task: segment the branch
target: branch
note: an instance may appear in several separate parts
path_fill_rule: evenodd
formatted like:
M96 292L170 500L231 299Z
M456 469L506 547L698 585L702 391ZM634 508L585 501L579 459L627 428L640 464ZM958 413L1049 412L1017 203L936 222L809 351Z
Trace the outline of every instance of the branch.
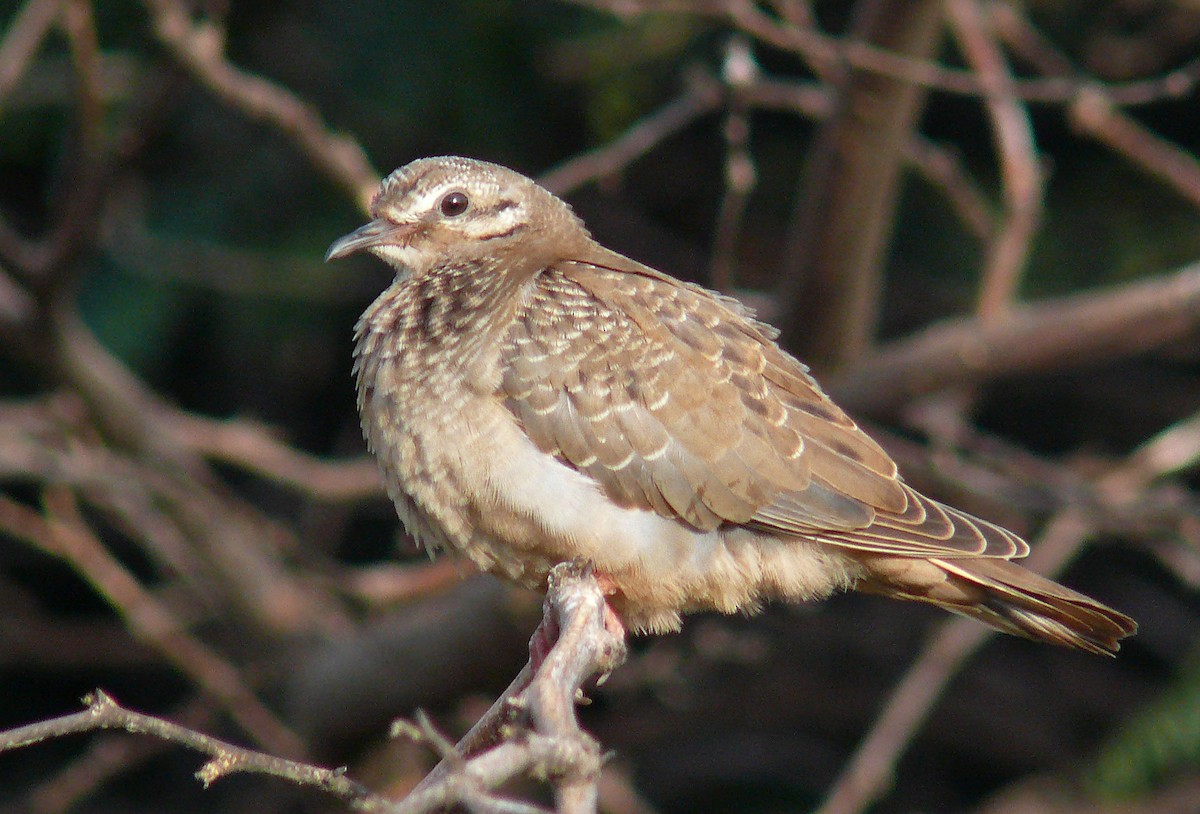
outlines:
M598 743L580 728L575 711L588 681L606 676L625 659L625 639L606 625L608 608L599 584L587 569L573 564L561 564L551 571L541 631L559 631L555 645L536 668L527 664L514 683L458 746L452 746L420 712L415 723L398 723L396 731L429 745L444 758L428 777L401 802L392 801L347 778L342 770L331 770L245 749L170 722L123 708L100 690L85 698L86 711L0 732L0 753L69 734L117 728L161 738L212 756L196 775L206 785L235 772L268 774L330 793L362 811L384 814L425 814L461 804L474 811L502 814L547 814L543 808L497 796L495 790L518 775L547 782L554 787L558 812L573 814L596 811L602 754ZM45 523L35 516L14 518L38 527ZM12 509L7 500L0 507Z
M875 335L882 284L882 263L894 223L906 145L910 142L925 100L924 87L862 70L832 70L829 77L837 94L833 115L823 124L806 163L782 257L777 294L782 312L792 316L784 330L785 344L800 351L816 368L833 368L853 363L867 352ZM922 57L934 53L941 39L942 7L940 0L888 0L857 4L852 34L901 53ZM742 24L762 14L747 7L737 18ZM738 9L752 4L737 2Z
M1064 53L1035 27L1023 10L1011 2L992 4L990 16L997 32L1017 54L1044 74L1075 79L1081 83L1078 93L1071 99L1066 111L1070 124L1083 134L1090 136L1173 189L1195 206L1200 206L1200 165L1191 154L1157 135L1119 108L1111 94L1111 89L1096 81L1090 81Z
M622 663L625 657L625 641L606 626L607 603L595 578L587 570L567 562L552 569L545 603L543 623L534 637L558 631L556 644L539 666L532 659L489 710L406 800L433 798L444 803L458 786L455 775L479 758L470 757L512 728L515 721L522 721L529 732L552 740L558 746L555 764L540 767L554 785L560 813L596 811L597 785L601 761L597 743L580 728L573 708L582 696L584 684L594 677L604 677ZM512 738L497 748L512 751Z
M268 427L244 420L219 421L175 410L163 412L161 418L179 444L190 451L240 468L302 492L315 499L330 502L352 502L384 496L384 491L377 465L373 459L366 457L345 461L328 461L293 448L272 435Z
M919 132L912 132L908 142L903 145L903 157L932 185L943 192L953 210L972 235L985 241L995 230L990 203L968 174L959 155L953 149L927 140ZM790 112L814 121L824 120L833 113L833 95L825 85L780 80L765 76L755 76L752 81L734 89L734 98L756 110L776 110Z
M714 79L701 72L694 72L689 77L685 92L676 99L640 120L619 137L602 147L575 157L543 174L538 182L556 195L565 195L591 181L617 173L701 116L719 109L724 95L720 86Z
M185 746L212 757L196 774L205 787L225 776L238 773L259 773L290 780L299 785L310 786L332 794L367 812L385 812L390 810L390 802L345 777L343 770L330 770L246 749L155 717L124 708L104 692L98 690L84 697L86 709L82 712L0 732L0 752L23 747L54 738L97 730L120 729L137 734L145 734Z
M57 17L62 0L30 0L8 21L7 30L0 42L0 114L2 114L5 101L27 69L30 61L38 49Z
M977 0L947 0L946 12L959 44L967 59L976 69L986 88L985 101L990 117L1000 163L1006 214L999 229L988 243L978 306L980 317L993 320L1010 306L1014 298L1042 212L1042 175L1028 111L1015 96L1012 77L1000 47Z
M176 0L143 0L152 17L154 30L159 39L186 70L223 101L235 107L248 117L272 125L299 146L313 165L346 191L364 212L379 184L379 174L371 167L363 149L353 137L332 132L321 119L314 107L287 90L258 76L241 70L232 65L224 55L223 32L213 23L193 22L187 8Z
M17 539L23 539L44 552L67 562L114 608L132 635L156 648L182 673L222 704L243 728L267 747L285 753L302 754L304 745L253 693L243 682L236 668L183 629L176 617L139 583L81 523L48 518L0 494L0 530ZM67 492L61 490L49 496L49 502L58 504L60 512L72 512L72 507L64 506Z
M904 55L854 37L845 38L827 34L815 28L773 18L749 0L570 0L577 5L594 8L625 18L639 14L668 12L685 13L721 19L773 47L801 56L819 76L838 64L929 89L964 96L985 96L989 89L974 71L951 68L936 62ZM1189 96L1200 86L1200 59L1194 59L1167 73L1145 79L1104 84L1105 91L1114 104L1125 107L1142 105ZM1051 77L1015 81L1013 87L1017 98L1030 102L1061 104L1071 101L1088 83L1072 77Z
M884 708L833 786L816 814L859 814L887 790L895 765L934 708L946 686L973 654L997 632L967 619L955 619L942 624L892 692ZM1142 491L1155 480L1194 464L1200 457L1200 413L1185 419L1144 442L1098 482L1097 489L1119 505L1126 505L1138 500ZM1093 518L1086 508L1071 505L1057 513L1046 526L1024 564L1032 571L1052 577L1070 562L1094 532Z
M1200 207L1200 163L1193 155L1159 136L1116 107L1110 96L1097 86L1090 86L1082 90L1068 110L1069 122L1077 129L1105 145L1171 188L1196 207Z
M953 319L931 326L918 334L888 346L833 380L828 390L853 414L886 415L917 398L955 385L975 383L1002 376L1044 370L1060 370L1073 365L1132 356L1186 336L1200 326L1200 264L1193 264L1173 273L1122 286L1013 308L1003 320L993 323L974 318Z

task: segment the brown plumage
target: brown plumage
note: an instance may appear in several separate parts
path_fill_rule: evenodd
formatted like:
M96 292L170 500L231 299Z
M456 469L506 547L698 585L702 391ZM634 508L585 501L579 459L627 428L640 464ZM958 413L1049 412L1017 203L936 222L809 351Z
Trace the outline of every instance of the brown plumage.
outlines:
M364 314L357 327L356 374L364 432L404 524L425 546L461 550L481 568L539 588L554 563L588 560L616 588L610 602L628 626L655 631L678 628L682 612L752 610L769 599L806 600L851 587L938 605L1018 635L1099 652L1112 652L1137 626L1121 613L1008 562L1029 552L1016 534L920 495L902 481L890 457L823 393L806 368L774 343L777 333L735 300L674 279L598 245L564 202L512 170L467 158L433 158L412 162L385 179L371 209L374 220L331 245L327 259L367 249L397 268L396 279Z

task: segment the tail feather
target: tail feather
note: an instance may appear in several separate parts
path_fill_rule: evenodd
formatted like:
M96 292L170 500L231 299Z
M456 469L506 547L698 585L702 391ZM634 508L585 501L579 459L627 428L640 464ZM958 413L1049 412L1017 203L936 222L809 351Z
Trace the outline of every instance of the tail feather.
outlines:
M1033 639L1076 648L1103 655L1114 655L1119 649L1119 640L1138 630L1134 620L1099 602L1005 560L995 559L940 559L932 561L943 568L951 577L982 588L986 597L980 603L947 608L972 617L1005 631Z
M1136 632L1137 625L1134 620L1092 599L1001 558L928 558L860 555L858 560L867 567L868 576L859 584L858 589L935 605L949 611L971 617L1002 631L1032 639L1104 655L1114 655L1119 649L1119 640Z

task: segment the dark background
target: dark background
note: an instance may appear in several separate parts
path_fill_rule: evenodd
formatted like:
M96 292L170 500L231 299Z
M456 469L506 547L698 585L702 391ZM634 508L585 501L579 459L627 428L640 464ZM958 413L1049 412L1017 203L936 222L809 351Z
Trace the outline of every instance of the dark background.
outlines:
M25 62L0 48L0 175L0 497L39 516L83 527L185 634L234 669L242 683L305 741L310 758L400 794L430 765L423 749L385 741L388 721L423 706L448 732L459 733L522 665L539 600L412 550L364 462L350 375L351 326L390 275L372 258L324 266L324 248L365 219L354 194L270 117L250 115L182 60L154 27L170 3L70 2ZM1142 630L1113 661L998 637L966 660L902 755L880 811L1200 811L1200 683L1196 655L1200 472L1194 454L1164 476L1121 488L1112 477L1143 443L1200 409L1199 297L1170 317L1184 326L1160 342L1120 333L1088 353L969 382L961 410L934 399L852 404L920 489L1011 526L1033 542L1064 511L1084 519L1077 553L1059 579L1137 617ZM612 141L683 93L695 71L717 82L735 25L722 13L617 15L556 2L198 3L186 19L220 26L229 62L296 95L329 129L356 139L378 173L428 154L471 154L536 176ZM598 693L583 722L615 756L609 772L660 811L806 811L822 800L905 670L941 629L935 611L852 595L814 607L772 607L756 618L693 617L682 634L634 642L629 662ZM117 591L95 554L56 551L27 515L0 514L0 727L74 711L82 694L100 686L128 705L242 742L257 742L199 678L212 666L182 660L134 618L139 595ZM1200 145L1200 105L1191 91L1128 108L1145 144L1167 145L1185 160L1165 179L1147 163L1072 123L1067 99L1029 105L1037 159L1045 174L1044 206L1016 297L1020 302L1107 291L1176 274L1200 254L1200 200L1189 183ZM271 779L234 777L203 791L191 776L202 759L181 749L122 735L78 736L0 755L0 803L5 811L338 811L346 806ZM729 152L727 99L633 159L569 189L568 198L603 243L679 276L708 284ZM883 348L943 319L973 314L988 244L969 232L943 189L910 165L899 177L890 243L873 270L882 294L867 331ZM736 228L734 280L838 391L860 363L805 354L808 303L779 297L793 264L785 249L822 123L789 111L753 109L745 115L757 178ZM1023 12L1085 77L1110 85L1162 75L1200 56L1200 13L1183 3L1033 2ZM1007 177L996 159L993 124L979 95L931 90L915 129L954 158L999 222ZM747 37L762 76L789 83L817 83L799 55ZM818 24L841 38L864 3L817 3ZM11 43L18 18L46 2L0 8L0 42ZM970 68L948 38L932 55L949 67ZM606 811L646 811L609 794ZM1014 56L1017 75L1035 77L1039 67Z

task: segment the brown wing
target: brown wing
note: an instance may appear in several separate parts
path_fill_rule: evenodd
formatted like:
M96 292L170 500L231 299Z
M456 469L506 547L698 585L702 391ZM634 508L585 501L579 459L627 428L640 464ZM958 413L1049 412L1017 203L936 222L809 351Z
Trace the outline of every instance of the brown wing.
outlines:
M911 556L1022 556L1028 549L1016 535L922 497L900 481L893 460L822 392L805 367L774 344L775 330L757 321L736 301L675 280L597 246L594 255L554 266L537 279L504 346L503 390L510 408L539 447L592 477L611 500L626 506L652 510L706 531L724 524L748 525L779 534L802 536L866 551Z

